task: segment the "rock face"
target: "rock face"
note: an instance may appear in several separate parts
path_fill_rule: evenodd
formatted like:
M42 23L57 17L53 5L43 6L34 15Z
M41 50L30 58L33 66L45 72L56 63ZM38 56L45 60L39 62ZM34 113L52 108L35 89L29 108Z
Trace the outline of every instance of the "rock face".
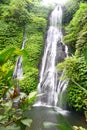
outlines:
M56 65L61 62L63 62L66 56L65 47L65 45L60 41L57 42L57 46L56 59Z

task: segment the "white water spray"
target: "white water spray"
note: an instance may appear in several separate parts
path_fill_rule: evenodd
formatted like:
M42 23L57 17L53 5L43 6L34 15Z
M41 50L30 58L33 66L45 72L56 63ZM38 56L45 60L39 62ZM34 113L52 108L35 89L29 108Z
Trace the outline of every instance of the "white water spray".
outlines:
M47 36L45 45L44 52L42 60L41 68L40 73L40 80L38 86L38 93L42 94L42 95L38 100L36 104L47 105L52 105L56 106L58 101L58 92L61 87L58 85L58 76L56 68L56 64L58 63L58 60L62 60L61 59L61 52L63 56L63 60L66 56L67 55L67 51L68 51L66 46L61 42L63 36L62 33L61 29L62 21L62 10L61 6L57 6L52 12L49 19L50 20L50 24L49 28L47 32ZM58 55L60 55L59 58L57 55L58 52L56 51L61 51ZM59 84L61 84L60 82L63 82L59 80ZM64 50L62 49L63 47L64 45ZM57 57L57 60L56 59Z

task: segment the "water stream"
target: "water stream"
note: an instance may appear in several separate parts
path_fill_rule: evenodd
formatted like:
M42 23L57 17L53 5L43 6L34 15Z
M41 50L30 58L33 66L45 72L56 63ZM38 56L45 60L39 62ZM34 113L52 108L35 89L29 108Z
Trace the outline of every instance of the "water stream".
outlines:
M17 59L16 63L13 74L13 80L19 80L24 77L23 76L22 63L22 56L19 56ZM26 32L24 30L23 39L21 50L23 50L25 45L26 39Z
M62 26L62 10L61 6L57 6L52 12L49 18L50 23L49 24L49 28L47 32L47 36L44 49L44 53L43 55L41 67L40 74L40 80L38 86L38 93L42 93L43 97L42 95L38 100L36 104L38 105L39 104L46 105L50 105L55 106L60 104L57 102L61 101L60 96L58 101L58 97L61 92L63 96L63 92L67 85L67 80L62 81L60 78L63 74L65 72L58 73L56 67L57 64L64 60L64 58L68 56L68 50L67 45L66 47L62 41L62 36L63 38L61 26Z

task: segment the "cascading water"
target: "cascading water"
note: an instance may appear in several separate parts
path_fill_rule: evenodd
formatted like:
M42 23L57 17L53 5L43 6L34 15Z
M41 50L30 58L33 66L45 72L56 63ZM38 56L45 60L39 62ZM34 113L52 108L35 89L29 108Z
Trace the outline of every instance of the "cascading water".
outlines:
M22 56L19 56L16 62L16 63L13 75L13 79L21 79L23 77L22 64Z
M47 32L47 36L44 50L44 54L42 60L41 68L40 73L40 80L38 86L38 93L41 94L42 92L42 96L38 99L37 103L40 104L48 105L52 105L56 106L58 103L58 94L64 89L62 88L66 85L65 81L59 81L58 78L62 75L59 71L59 74L56 69L56 65L62 61L64 60L64 59L68 54L68 50L66 46L62 43L62 35L63 37L61 29L62 19L62 10L61 6L57 6L52 12L50 16L50 24L49 28ZM62 90L60 90L61 88Z
M19 56L16 62L15 68L13 74L13 80L17 79L18 80L22 78L23 78L22 64L22 56ZM23 50L25 45L26 39L26 32L24 32L23 40L21 50Z
M20 91L19 80L23 78L23 74L22 65L22 56L19 56L16 62L16 63L13 74L13 82L16 88L16 92L17 90L19 94ZM23 39L21 50L23 50L26 42L26 33L24 30ZM13 104L15 108L19 107L20 98L16 98L16 100L12 101L15 103ZM15 91L12 90L14 89L10 90L11 93ZM16 82L15 83L15 81L16 81Z

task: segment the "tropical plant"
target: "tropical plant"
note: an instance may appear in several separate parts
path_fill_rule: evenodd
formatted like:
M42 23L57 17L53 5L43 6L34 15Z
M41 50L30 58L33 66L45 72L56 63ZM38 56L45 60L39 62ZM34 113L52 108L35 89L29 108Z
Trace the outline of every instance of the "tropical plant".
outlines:
M24 115L23 113L26 109L30 109L30 104L31 106L36 98L36 92L33 92L28 95L28 96L24 93L18 93L18 92L17 88L13 88L16 87L12 85L11 81L13 69L13 67L8 70L8 68L4 68L7 66L5 66L11 57L15 55L24 55L26 54L24 50L20 50L13 47L14 48L10 48L4 51L0 54L0 79L2 80L2 84L0 86L0 95L1 93L0 98L0 129L12 130L14 129L21 130L19 129L24 130L26 126L30 127L30 125L32 122L32 120L31 119L27 119ZM9 72L7 71L11 71L11 75ZM10 82L10 84L7 83ZM14 91L11 90L13 89ZM6 83L5 81L6 79Z
M6 50L3 51L0 55L0 97L4 96L9 88L12 87L12 79L13 67L14 67L9 59L11 59L12 56L21 55L23 55L27 53L23 50L20 50L14 47L13 47L11 48L10 48Z
M32 122L32 120L28 118L27 119L24 115L24 111L27 109L30 109L30 105L33 104L33 103L36 98L36 92L33 92L31 93L27 96L26 94L22 93L20 93L20 95L12 100L7 101L5 100L0 100L0 105L1 103L0 108L0 112L1 110L0 115L0 128L3 129L10 130L16 128L14 129L20 130L24 130L26 127L27 125L29 128ZM17 103L19 103L19 107L17 107ZM15 102L16 100L16 104Z

